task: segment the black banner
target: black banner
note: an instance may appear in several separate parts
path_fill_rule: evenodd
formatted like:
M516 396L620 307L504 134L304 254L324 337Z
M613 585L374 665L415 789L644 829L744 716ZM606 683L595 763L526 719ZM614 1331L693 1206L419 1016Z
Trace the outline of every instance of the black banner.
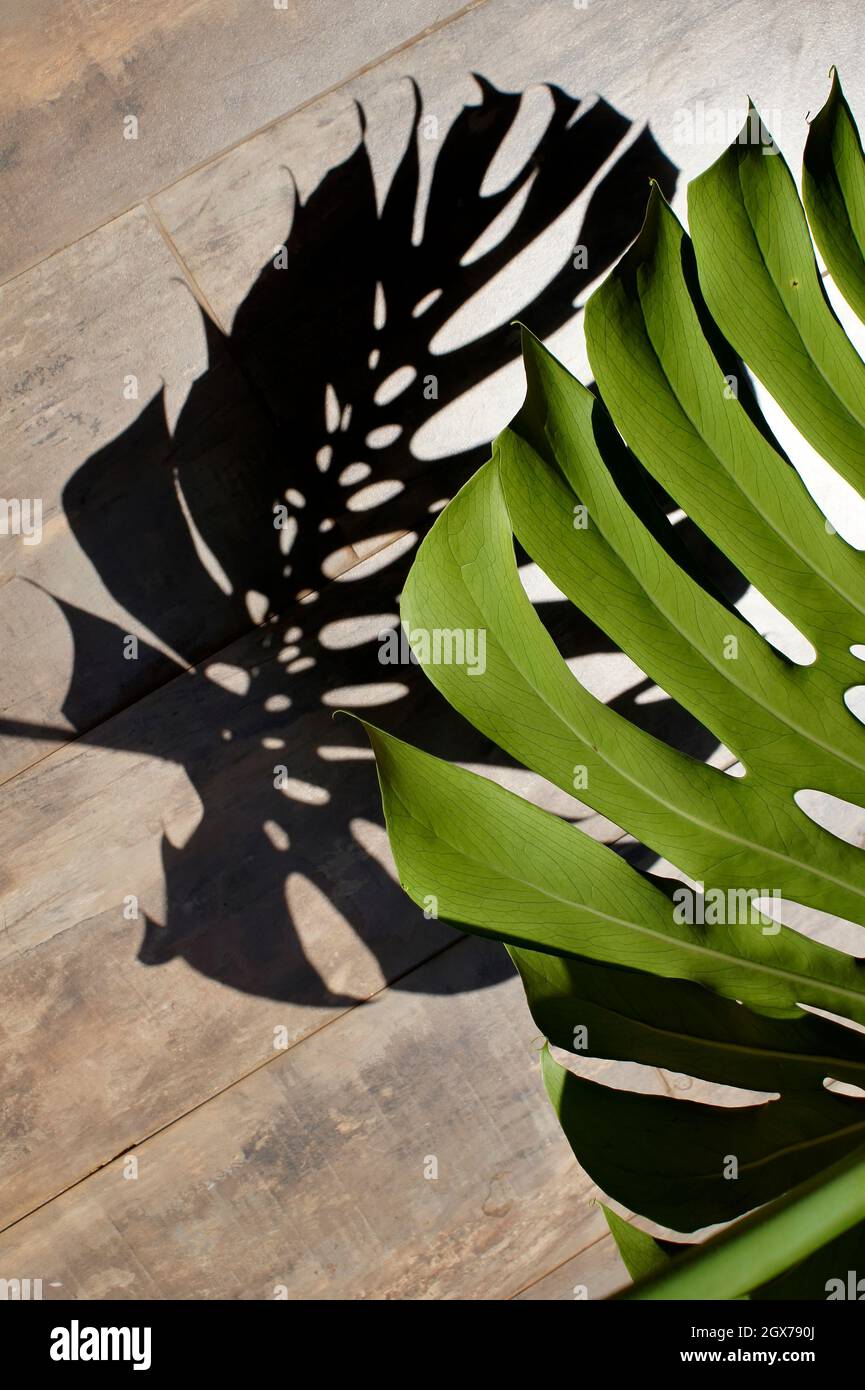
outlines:
M102 1371L149 1375L188 1367L226 1377L292 1372L297 1355L317 1354L317 1322L288 1301L208 1303L12 1301L0 1306L0 1324L6 1332L6 1352L13 1348L25 1371L35 1370L62 1379L74 1376L90 1378ZM857 1301L755 1303L744 1300L727 1303L571 1302L566 1309L516 1303L503 1330L511 1335L525 1317L525 1330L557 1338L557 1358L569 1350L578 1368L586 1358L609 1358L610 1368L663 1373L677 1367L761 1365L768 1373L799 1365L830 1373L854 1365L862 1344L863 1318ZM323 1301L320 1308L330 1325L326 1343L327 1367L332 1376L342 1352L347 1366L356 1367L362 1355L364 1332L378 1324L381 1310L339 1306ZM498 1321L493 1304L481 1309L473 1301L473 1336L483 1335L483 1358L489 1352L492 1363L509 1342L489 1339ZM437 1313L428 1302L420 1312L425 1328L461 1316L451 1303ZM386 1312L389 1330L418 1313L392 1306ZM442 1374L452 1373L455 1353L452 1342L441 1342ZM422 1371L426 1379L437 1365L427 1339L423 1344ZM336 1339L332 1336L334 1315L352 1322Z

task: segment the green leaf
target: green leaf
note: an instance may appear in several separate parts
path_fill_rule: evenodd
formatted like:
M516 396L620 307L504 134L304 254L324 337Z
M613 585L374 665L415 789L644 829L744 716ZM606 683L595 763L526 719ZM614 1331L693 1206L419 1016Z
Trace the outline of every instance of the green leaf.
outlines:
M688 210L701 288L711 315L736 351L753 370L804 436L856 489L865 489L865 368L831 308L821 282L804 214L791 173L781 154L764 155L764 145L747 139L748 124L742 136L705 172L689 185Z
M800 1300L826 1300L831 1296L846 1298L850 1296L850 1273L853 1272L852 1284L858 1284L865 1270L865 1223L860 1222L832 1240L828 1240L803 1259L797 1261L769 1280L752 1289L748 1296L755 1301ZM853 1294L859 1299L865 1290L864 1282Z
M630 1276L636 1282L666 1270L671 1262L671 1258L654 1238L626 1221L606 1205L601 1204L604 1215L619 1252Z
M762 592L820 649L822 663L805 671L786 668L784 660L727 614L716 615L723 631L735 631L746 649L749 698L768 701L792 728L809 722L802 712L815 699L828 706L848 777L851 756L861 790L862 736L838 697L859 672L848 648L865 634L865 557L826 530L823 517L795 471L762 434L737 398L740 376L726 377L704 332L691 243L657 188L653 189L642 234L590 300L585 315L590 364L615 424L649 471ZM724 669L728 682L740 684L744 660L722 661L717 630L700 639L701 628L717 607L689 586L673 586L668 561L664 578L686 622L692 605L699 606L687 629L688 641L706 651L709 661ZM545 427L563 470L586 501L598 475L566 451L566 401ZM578 394L543 351L528 343L529 371L544 372L544 399L556 389L564 398ZM591 514L603 531L615 525L612 544L626 525L620 503L610 518L611 488L604 489L605 512L590 503ZM729 696L720 702L739 740L751 724ZM785 742L777 761L788 769L803 752ZM649 567L637 557L642 573Z
M404 589L400 612L409 638L438 630L484 633L484 671L415 646L426 673L453 705L506 751L565 791L573 791L576 768L584 769L580 798L701 882L728 888L784 885L786 897L857 920L865 920L865 863L861 854L814 825L794 803L787 755L819 774L818 787L832 776L849 792L865 755L865 733L838 698L836 712L824 697L818 717L814 696L801 699L801 672L789 669L769 645L700 589L669 558L634 512L616 542L618 555L598 524L575 532L572 499L563 480L522 438L519 423L497 439L495 456L450 503L420 548ZM538 618L519 581L513 547L513 523L522 542L553 580L658 680L753 765L762 751L766 777L734 779L669 747L609 709L575 680ZM546 413L572 440L570 457L594 477L609 506L625 507L592 440L593 419L590 395L556 363L543 380ZM778 705L791 705L783 725L756 702L734 705L744 737L734 739L723 718L724 702L735 698L734 682L769 685L776 673L780 684ZM731 662L722 656L726 634L737 636L739 656ZM652 580L641 585L629 567L643 564Z
M764 1101L734 1110L651 1096L636 1097L564 1074L550 1058L546 1079L555 1078L560 1120L575 1152L596 1182L626 1205L680 1229L735 1216L780 1193L794 1181L823 1164L833 1143L847 1148L861 1142L863 1110L859 1102L841 1098L823 1089L826 1076L862 1084L865 1037L826 1020L807 1015L795 1020L770 1019L682 980L669 980L582 960L566 959L510 947L510 953L520 971L532 1017L551 1042L580 1056L628 1060L744 1088L780 1093L785 1104ZM670 1207L668 1146L674 1147L683 1177ZM737 1158L737 1176L731 1180L729 1158ZM687 1216L677 1206L683 1197Z
M860 319L865 319L865 162L858 130L843 93L837 73L833 67L830 94L825 104L810 125L803 158L803 200L814 238L833 279Z
M782 1093L805 1090L822 1095L825 1077L865 1087L865 1035L809 1013L794 1019L768 1017L681 978L670 979L581 959L574 959L511 946L508 950L521 975L529 1008L538 1028L550 1042L579 1056L641 1063L739 1088Z
M865 1152L860 1149L761 1212L750 1215L689 1255L676 1260L657 1277L620 1295L624 1300L704 1300L737 1298L794 1266L865 1219ZM847 1270L837 1271L843 1277Z
M517 796L367 726L377 759L387 826L401 881L413 900L459 927L505 941L520 972L534 1019L551 1042L581 1056L660 1067L764 1095L746 1104L713 1105L599 1084L543 1055L544 1080L573 1149L592 1177L618 1201L680 1231L737 1218L823 1173L835 1191L837 1163L864 1143L865 1104L828 1087L829 1078L862 1087L864 1035L813 1011L865 1023L864 962L748 912L747 894L776 895L865 925L865 855L806 817L795 798L805 787L865 805L865 731L844 702L862 669L850 649L865 643L865 558L833 534L756 407L743 361L758 375L800 430L855 487L865 482L865 369L829 305L818 274L805 215L788 168L767 143L752 107L760 143L737 142L690 190L692 243L656 189L638 240L586 307L586 341L602 400L578 383L527 331L522 335L528 392L517 418L495 441L492 458L447 507L420 548L403 591L402 617L412 650L449 702L512 757L613 821L705 888L705 916L681 915L683 886L636 873L621 857ZM568 599L738 758L745 775L734 777L696 761L607 708L576 679L527 598L517 567L515 540ZM693 1287L721 1289L720 1297L806 1296L828 1261L851 1249L862 1221L842 1181L845 1221L832 1223L816 1185L795 1198L806 1235L769 1206L765 1257L734 1279L721 1243L676 1258L652 1289L707 1260ZM842 99L835 91L813 127L806 165L821 243L845 247L848 279L862 198L861 152ZM705 575L657 503L667 495L812 644L813 664L794 664L751 628ZM634 1263L654 1257L654 1244L611 1223Z
M790 1266L763 1283L750 1287L754 1273L746 1281L749 1291L730 1295L730 1298L757 1301L808 1301L834 1299L860 1298L865 1288L865 1279L860 1283L859 1271L865 1268L865 1222L860 1222L833 1239L827 1240L804 1258L793 1261L790 1256L782 1256L780 1263ZM711 1240L701 1245L655 1239L601 1204L610 1229L627 1270L637 1287L627 1291L627 1298L640 1299L644 1296L640 1285L656 1276L669 1272L672 1263L689 1254L694 1255L695 1264L700 1254L711 1253ZM763 1212L771 1214L771 1208L762 1208Z
M859 1298L865 1286L865 1279L860 1287L859 1271L865 1268L865 1223L860 1222L833 1239L825 1242L803 1259L798 1260L767 1281L731 1297L755 1301L802 1301ZM627 1271L636 1286L669 1271L672 1263L686 1255L709 1250L711 1242L698 1245L656 1239L601 1203L602 1209ZM638 1287L626 1293L630 1299L642 1299L642 1290Z
M627 966L671 978L690 979L770 1013L798 1014L799 1002L865 1019L865 977L853 958L784 927L775 936L747 923L693 926L675 921L671 899L608 848L487 779L444 762L366 723L376 758L387 827L402 886L419 906L435 895L440 917L513 944Z
M581 1077L561 1066L546 1050L542 1056L543 1081L567 1139L592 1179L612 1198L673 1230L686 1231L734 1218L817 1173L865 1142L865 1110L857 1100L827 1092L813 1095L799 1092L754 1106L728 1106L681 1102L673 1098L614 1089Z

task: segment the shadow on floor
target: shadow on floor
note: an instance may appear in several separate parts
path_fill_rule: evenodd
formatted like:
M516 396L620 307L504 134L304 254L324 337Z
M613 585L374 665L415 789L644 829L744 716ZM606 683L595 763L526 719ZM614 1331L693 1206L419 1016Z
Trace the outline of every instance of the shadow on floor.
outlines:
M334 706L362 707L365 716L450 758L506 766L506 759L446 707L415 666L381 666L379 635L395 625L399 594L416 545L441 505L486 458L487 449L457 449L431 463L412 446L428 419L518 357L518 333L506 322L447 353L432 351L436 336L471 299L560 217L573 219L571 245L586 247L585 258L569 254L518 315L542 338L572 320L585 288L615 261L640 229L650 175L672 196L678 172L646 128L634 136L629 120L601 99L588 109L555 87L548 127L504 188L489 197L480 193L488 169L513 125L522 99L479 79L480 103L466 106L440 144L420 238L412 241L419 185L420 95L403 157L380 210L365 140L296 208L283 253L265 265L240 308L228 338L208 321L209 368L191 390L172 436L168 433L161 394L149 402L131 429L87 460L64 489L64 506L75 536L114 598L195 673L140 639L134 660L119 628L63 603L75 642L75 666L64 712L88 741L182 763L204 807L201 822L182 846L162 839L167 908L164 922L147 921L139 959L155 966L181 954L195 969L243 991L308 1004L352 1003L351 982L342 982L337 946L348 922L389 980L452 939L451 931L423 920L385 868L380 805L370 753L354 721L332 719ZM619 712L702 758L715 746L707 732L680 711L671 734L670 701L636 705L645 681L614 702ZM613 650L605 636L563 603L539 605L566 656ZM413 537L329 583L347 553L365 554L379 538L409 530ZM572 204L597 179L581 220ZM427 934L415 957L406 948L406 935ZM329 941L332 912L344 921ZM510 970L499 950L500 978ZM394 987L412 988L410 973Z

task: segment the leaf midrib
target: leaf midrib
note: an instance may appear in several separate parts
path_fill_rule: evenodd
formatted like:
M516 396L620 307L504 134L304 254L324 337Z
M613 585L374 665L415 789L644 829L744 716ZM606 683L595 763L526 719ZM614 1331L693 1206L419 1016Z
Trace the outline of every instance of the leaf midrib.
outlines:
M822 1071L824 1067L828 1069L826 1074L831 1076L832 1070L844 1069L865 1072L865 1061L849 1060L839 1056L786 1051L723 1039L710 1038L695 1032L677 1032L633 1017L605 1003L602 1008L624 1023L634 1025L660 1039L666 1039L685 1046L692 1045L720 1052L792 1063L815 1067ZM789 1087L783 1092L805 1090L809 1088Z
M865 606L841 586L837 580L803 552L785 530L768 515L751 492L736 475L706 437L690 410L686 408L673 383L655 346L643 307L642 295L637 293L647 342L676 403L713 458L721 467L728 479L753 510L766 524L768 528L803 564L808 569L818 577L859 616L865 617ZM767 264L762 260L779 301L784 305ZM810 498L803 484L803 499L815 506ZM779 461L783 462L771 445L766 445ZM795 323L790 319L795 332Z
M865 990L859 991L787 969L782 969L748 957L735 955L685 939L680 938L605 912L588 904L575 902L516 874L506 875L498 870L494 870L499 878L522 885L551 900L573 909L584 909L603 921L629 929L669 946L676 945L684 950L719 961L733 964L740 970L751 968L785 981L804 981L812 986L816 983L831 993L861 1003L865 994ZM409 807L392 782L389 787L410 820L419 821L441 841L471 863L489 870L492 866L468 852L428 822L419 818ZM794 937L798 934L790 928L784 928ZM798 996L794 996L793 1002L799 1004Z
M780 292L780 288L768 264L752 218L741 176L743 160L738 160L736 166L736 176L741 195L742 204L762 262L781 308L803 348L808 360L813 366L833 398L854 424L861 430L865 430L865 421L853 412L844 400L840 397L818 361L813 356L808 344L802 335Z
M865 763L860 763L807 730L796 721L779 712L752 692L748 687L734 679L729 670L732 665L729 661L724 669L699 641L695 640L681 626L666 604L647 589L641 574L618 549L611 545L611 550L622 562L645 596L648 603L661 614L672 630L693 650L699 654L712 669L741 695L806 743L819 749L842 764L865 775ZM648 334L648 327L646 324L648 343L670 387L671 393L688 419L691 419L678 399ZM703 440L713 457L724 467L723 462L714 452L708 442ZM737 613L738 619L750 634L753 630ZM736 739L732 736L724 741L734 748ZM547 435L550 444L557 453L555 441ZM747 756L740 752L738 756L743 762ZM752 502L743 489L739 488L740 492ZM695 431L702 440L702 435L695 425ZM865 607L860 614L865 618ZM735 479L731 477L731 481L738 487ZM799 556L807 564L805 557ZM815 573L820 573L812 566Z
M589 743L551 703L541 688L515 664L502 646L501 648L511 666L537 696L558 722L563 723L580 743L591 748L602 761L628 783L675 816L684 819L690 824L728 841L742 848L754 848L754 841L734 834L722 827L701 820L688 810L674 805L637 779L627 768L623 770L606 751ZM784 864L797 868L860 898L865 899L864 890L821 869L761 844L760 851ZM484 618L487 631L491 626L486 623L486 614L469 586L465 584L465 590L479 615ZM467 566L460 562L451 548L451 556L461 573ZM566 667L569 677L576 682L576 676ZM532 615L539 622L533 608ZM449 535L446 541L450 549ZM620 814L613 809L613 815ZM525 597L521 585L520 592Z
M813 1138L796 1142L782 1147L763 1157L741 1165L739 1171L754 1171L788 1155L819 1148L823 1145L834 1142L848 1135L853 1135L865 1129L865 1119L855 1123Z
M865 1119L850 1125L814 1137L778 1147L759 1158L738 1165L739 1173L754 1172L778 1161L789 1155L816 1149L865 1130ZM709 1170L681 1175L689 1182L702 1183L708 1182L714 1185L717 1180L717 1171ZM757 1110L774 1105L784 1106L784 1101L763 1102L753 1106L737 1106L725 1107L733 1113L743 1110ZM714 1108L709 1103L696 1101L684 1102L670 1099L670 1104L704 1105L708 1108ZM629 1174L644 1173L644 1169L636 1169L623 1165L623 1171ZM567 1075L578 1075L569 1071Z

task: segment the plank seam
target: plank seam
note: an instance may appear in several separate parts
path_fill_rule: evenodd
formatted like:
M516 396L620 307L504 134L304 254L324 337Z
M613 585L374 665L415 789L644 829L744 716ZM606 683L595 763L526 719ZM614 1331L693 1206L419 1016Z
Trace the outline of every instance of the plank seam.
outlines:
M491 2L491 0L470 0L461 9L420 31L416 35L357 68L347 75L211 155L190 166L181 174L167 183L138 196L130 203L104 220L0 281L1 289L123 217L140 205L160 196L190 176L199 172L255 138L307 109L315 103L332 95L452 24L460 21L474 11Z
M194 1114L266 1067L283 1060L286 1056L327 1029L345 1019L359 1009L367 1006L404 979L422 969L439 957L466 943L470 939L460 933L456 939L414 963L385 983L361 1002L348 1007L323 1022L286 1048L249 1069L141 1138L127 1145L85 1173L7 1224L0 1227L0 1235L4 1235L41 1210L88 1181L124 1155L141 1148L152 1140Z

